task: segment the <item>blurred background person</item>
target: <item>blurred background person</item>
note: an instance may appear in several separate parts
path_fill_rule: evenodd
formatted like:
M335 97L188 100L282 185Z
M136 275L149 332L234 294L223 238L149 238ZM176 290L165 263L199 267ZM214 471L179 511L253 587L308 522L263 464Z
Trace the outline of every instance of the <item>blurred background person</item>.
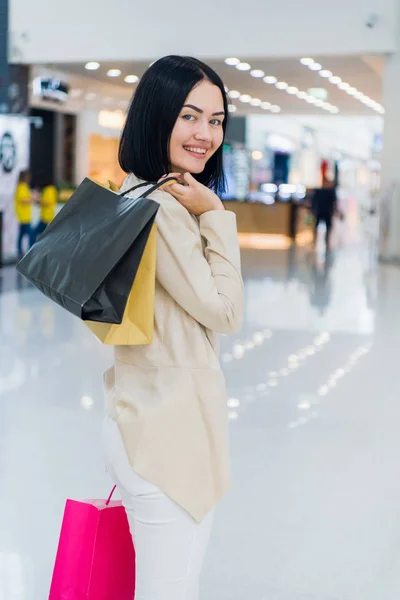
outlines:
M54 219L56 210L58 195L57 189L55 185L51 182L43 188L41 195L39 199L40 213L40 218L39 222L36 227L34 233L35 240L43 233L49 223Z
M326 234L325 238L326 244L326 250L330 251L331 231L332 233L333 218L337 210L337 197L334 183L325 177L321 188L315 190L312 200L311 210L315 219L314 244L316 246L318 227L321 222L325 223L326 227Z
M20 173L18 184L15 193L15 211L19 226L18 242L17 243L18 256L22 257L24 253L23 247L25 237L28 241L28 250L34 242L35 235L32 226L32 205L34 200L35 194L30 188L30 174L27 170Z

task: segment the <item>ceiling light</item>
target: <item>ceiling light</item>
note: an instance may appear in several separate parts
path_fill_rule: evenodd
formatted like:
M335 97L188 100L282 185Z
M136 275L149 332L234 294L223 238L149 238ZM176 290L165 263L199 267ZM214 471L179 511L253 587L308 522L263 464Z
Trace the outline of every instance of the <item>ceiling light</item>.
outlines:
M334 75L330 77L329 80L332 84L338 84L342 82L342 79L339 77Z
M233 113L237 111L237 107L235 105L231 104L229 105L228 106L228 111L231 113Z
M339 89L344 90L344 91L350 88L351 87L349 83L345 82L342 82L338 84Z
M250 102L251 105L254 106L261 106L262 102L259 98L253 98Z
M354 96L356 99L362 101L365 97L363 93L359 91L360 92L357 92Z
M328 78L332 76L333 75L331 71L327 70L320 70L319 74L321 77Z
M232 57L225 59L225 64L229 65L230 66L237 66L240 62L241 61L237 58Z
M319 99L317 99L315 103L315 106L322 108L324 105L325 104L323 100Z
M263 154L262 152L258 150L254 150L252 153L252 158L257 161L262 159L263 158Z
M277 82L277 78L274 76L268 76L264 77L264 82L267 84L275 84Z
M236 65L236 68L240 71L247 71L251 69L251 68L250 64L246 63L240 63Z
M296 94L296 95L298 98L303 100L307 98L308 96L307 92L303 91L301 91Z
M297 87L293 86L289 86L286 90L288 94L292 95L297 94L298 90L299 91Z
M333 106L328 110L333 114L337 114L339 111L338 107L334 106Z
M107 76L112 77L119 77L121 74L121 70L117 69L111 69L107 72Z
M264 71L257 69L255 69L250 72L250 75L255 78L260 78L264 77L265 74Z
M87 63L86 62L85 69L90 70L98 70L100 67L100 63L92 61Z
M124 79L125 82L129 84L134 84L138 82L139 81L139 77L135 75L127 75Z
M322 65L319 63L315 63L315 62L310 65L309 66L310 69L314 71L318 71L322 69Z
M241 95L239 91L235 90L230 90L228 93L229 97L232 99L238 99L240 96Z
M281 81L280 81L275 84L275 87L280 90L285 90L289 87L287 82Z
M356 95L358 91L357 88L353 87L349 87L346 91L349 95L354 96Z
M244 103L251 103L249 102L253 99L252 98L250 95L246 94L242 94L240 97L240 101Z
M317 100L315 97L309 95L309 97L308 95L306 99L305 97L306 102L310 104L315 104Z
M272 113L277 113L281 112L281 108L277 105L272 105L270 109Z
M263 102L262 101L261 108L265 110L269 110L271 107L271 103L267 102Z
M379 108L378 111L380 114L385 114L385 109L383 106Z
M300 60L301 64L306 65L304 66L309 66L313 64L315 62L314 59L310 58L306 57L308 58L301 58Z

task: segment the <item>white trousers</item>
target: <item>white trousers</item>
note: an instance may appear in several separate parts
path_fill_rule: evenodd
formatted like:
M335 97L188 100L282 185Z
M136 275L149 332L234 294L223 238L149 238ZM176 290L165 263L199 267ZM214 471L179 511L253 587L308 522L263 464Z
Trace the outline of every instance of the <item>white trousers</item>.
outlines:
M214 511L210 512L201 523L197 523L186 511L168 497L157 487L137 474L130 466L117 424L107 416L103 425L103 441L108 472L117 486L126 511L136 552L136 587L135 600L199 600L199 578L211 531Z

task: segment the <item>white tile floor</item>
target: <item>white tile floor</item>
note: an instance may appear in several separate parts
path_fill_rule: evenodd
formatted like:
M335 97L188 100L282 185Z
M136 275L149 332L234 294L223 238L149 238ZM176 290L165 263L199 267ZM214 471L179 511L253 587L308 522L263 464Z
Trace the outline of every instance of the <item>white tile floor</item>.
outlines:
M400 596L400 407L398 390L400 315L400 268L385 266L375 270L364 248L360 246L339 250L327 267L308 250L243 252L247 300L246 319L242 333L234 339L224 337L222 358L228 382L232 441L233 485L230 495L221 503L204 571L201 600L397 600ZM19 281L13 269L0 271L0 472L0 600L46 600L65 498L105 497L111 486L103 467L98 433L102 414L101 374L111 361L110 351L100 345L80 323Z

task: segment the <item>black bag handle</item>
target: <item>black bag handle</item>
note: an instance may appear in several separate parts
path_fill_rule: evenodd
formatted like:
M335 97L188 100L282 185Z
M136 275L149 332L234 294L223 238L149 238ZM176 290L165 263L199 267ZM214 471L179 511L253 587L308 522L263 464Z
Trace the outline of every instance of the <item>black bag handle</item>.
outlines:
M145 199L155 191L168 183L173 182L171 181L177 182L177 179L173 177L170 177L165 179L160 182L153 184L151 188L139 197L138 199ZM136 185L120 194L122 196L124 196L129 193L141 187L144 187L150 185L148 184L150 183L147 182Z

